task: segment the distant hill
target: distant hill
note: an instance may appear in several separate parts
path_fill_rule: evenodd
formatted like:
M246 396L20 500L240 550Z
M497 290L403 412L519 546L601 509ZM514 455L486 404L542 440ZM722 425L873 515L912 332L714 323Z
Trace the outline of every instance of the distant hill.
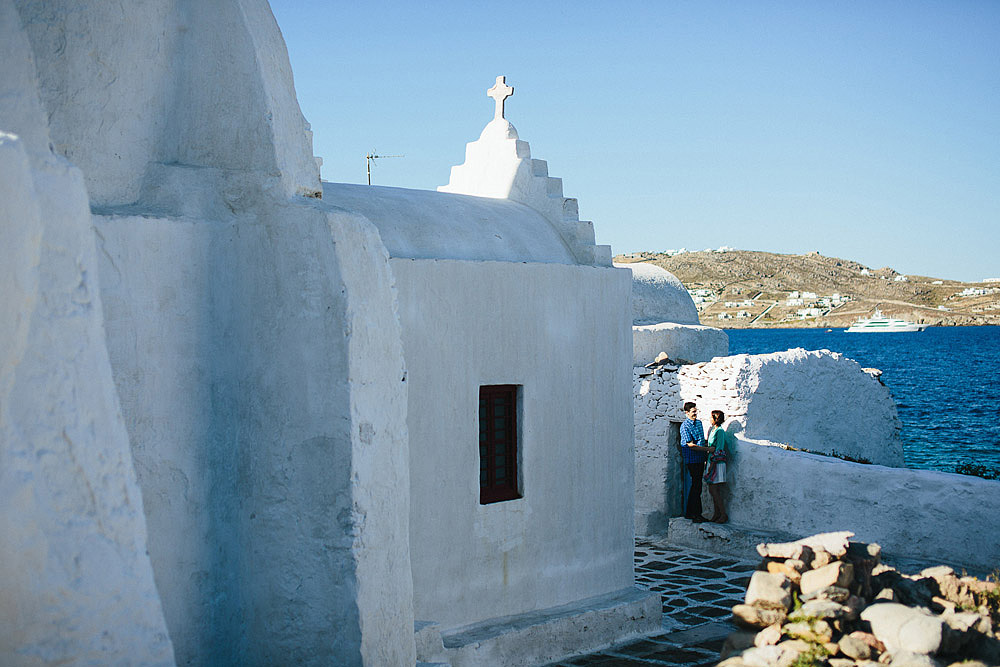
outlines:
M705 325L727 328L812 327L846 327L878 306L883 313L930 325L1000 325L1000 283L966 283L923 276L903 275L888 267L874 269L850 260L823 256L816 252L800 255L779 254L760 251L719 250L670 254L646 252L617 256L614 261L623 263L646 262L663 267L678 277L691 292L695 293L701 321Z

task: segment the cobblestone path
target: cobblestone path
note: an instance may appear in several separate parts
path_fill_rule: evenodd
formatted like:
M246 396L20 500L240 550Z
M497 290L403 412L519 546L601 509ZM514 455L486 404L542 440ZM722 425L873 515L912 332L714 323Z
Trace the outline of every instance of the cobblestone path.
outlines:
M553 667L648 667L652 665L665 665L673 667L707 667L719 663L719 651L726 636L735 629L729 621L731 607L741 602L750 576L757 564L694 550L670 546L657 546L637 540L635 555L636 586L660 592L666 630L660 634L607 649L600 652L553 663Z

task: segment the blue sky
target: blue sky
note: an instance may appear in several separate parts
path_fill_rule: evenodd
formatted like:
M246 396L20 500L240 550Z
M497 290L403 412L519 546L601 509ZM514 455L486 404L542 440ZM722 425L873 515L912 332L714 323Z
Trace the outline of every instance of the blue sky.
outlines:
M430 190L448 181L450 167L464 161L464 148L493 116L493 101L484 93L502 73L516 92L507 102L507 116L537 158L548 160L550 175L563 178L565 195L579 198L581 219L594 220L599 243L611 244L615 253L723 246L788 253L820 252L906 273L972 281L1000 275L1000 2L990 0L830 2L352 2L318 3L272 0L272 8L287 42L301 108L313 127L315 153L324 159L324 180L365 183L365 154L372 150L406 157L381 160L373 170L375 184Z

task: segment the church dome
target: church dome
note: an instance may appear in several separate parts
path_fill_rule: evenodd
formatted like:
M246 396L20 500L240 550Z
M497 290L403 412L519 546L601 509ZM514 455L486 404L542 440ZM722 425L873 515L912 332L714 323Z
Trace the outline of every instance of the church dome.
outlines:
M647 263L615 263L615 267L631 269L632 273L633 326L649 325L664 322L683 324L699 324L698 312L690 295L677 277L663 268Z
M417 259L447 259L577 264L577 260L559 233L545 217L528 206L509 200L421 190L323 182L323 202L362 215L375 225L391 257Z

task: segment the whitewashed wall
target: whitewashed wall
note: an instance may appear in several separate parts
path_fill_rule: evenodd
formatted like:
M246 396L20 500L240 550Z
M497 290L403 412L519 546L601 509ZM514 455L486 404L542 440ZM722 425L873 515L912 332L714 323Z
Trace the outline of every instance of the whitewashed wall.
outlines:
M1000 481L942 472L859 464L834 458L792 451L739 439L734 465L727 467L729 494L728 506L731 523L738 527L805 535L836 530L851 530L861 542L878 542L890 555L935 560L961 567L966 566L988 571L995 568L1000 557L1000 531L995 530L1000 512Z
M620 270L552 264L393 259L408 369L411 503L411 553L416 618L449 627L566 603L632 586L632 461L631 436L629 274ZM523 384L523 414L520 443L524 498L487 505L479 505L478 392L481 384Z
M267 3L262 0L189 1L155 0L118 4L56 0L44 3L16 2L39 77L54 150L80 165L99 242L108 350L145 502L153 569L177 658L184 664L318 662L345 664L414 664L409 552L404 370L386 251L369 223L296 195L319 195L318 170L304 120L295 99L287 53Z
M173 163L274 174L283 194L319 192L319 172L306 136L306 125L295 99L287 51L267 3L259 0L229 0L211 3L183 0L143 0L124 5L63 0L36 2L16 0L33 49L55 149L82 169L93 206L125 205L139 199L148 167L156 163Z
M9 0L0 0L0 61L5 71L0 79L0 409L0 664L20 667L55 664L173 664L174 656L154 582L147 546L142 503L105 346L96 254L90 223L88 196L80 170L50 151L47 119L40 100L32 53L17 10Z
M705 326L663 322L658 324L633 326L633 365L642 366L653 361L661 352L666 353L671 359L695 362L708 361L716 357L727 355L729 350L728 335L720 329Z
M353 217L325 213L317 208L291 206L263 215L225 221L96 216L95 222L101 243L109 349L146 501L154 569L179 660L193 664L333 661L340 664L408 664L413 662L407 523L408 514L404 368L387 258L373 228Z
M636 461L636 529L639 534L652 534L664 529L667 517L680 515L681 463L675 444L676 424L683 421L682 403L692 401L698 405L700 418L707 431L712 409L722 410L727 417L727 429L747 436L790 444L796 448L825 453L836 452L890 465L902 466L902 445L899 435L900 423L889 390L861 369L857 363L829 351L809 352L798 349L767 355L737 355L689 365L672 365L633 369L634 421Z

